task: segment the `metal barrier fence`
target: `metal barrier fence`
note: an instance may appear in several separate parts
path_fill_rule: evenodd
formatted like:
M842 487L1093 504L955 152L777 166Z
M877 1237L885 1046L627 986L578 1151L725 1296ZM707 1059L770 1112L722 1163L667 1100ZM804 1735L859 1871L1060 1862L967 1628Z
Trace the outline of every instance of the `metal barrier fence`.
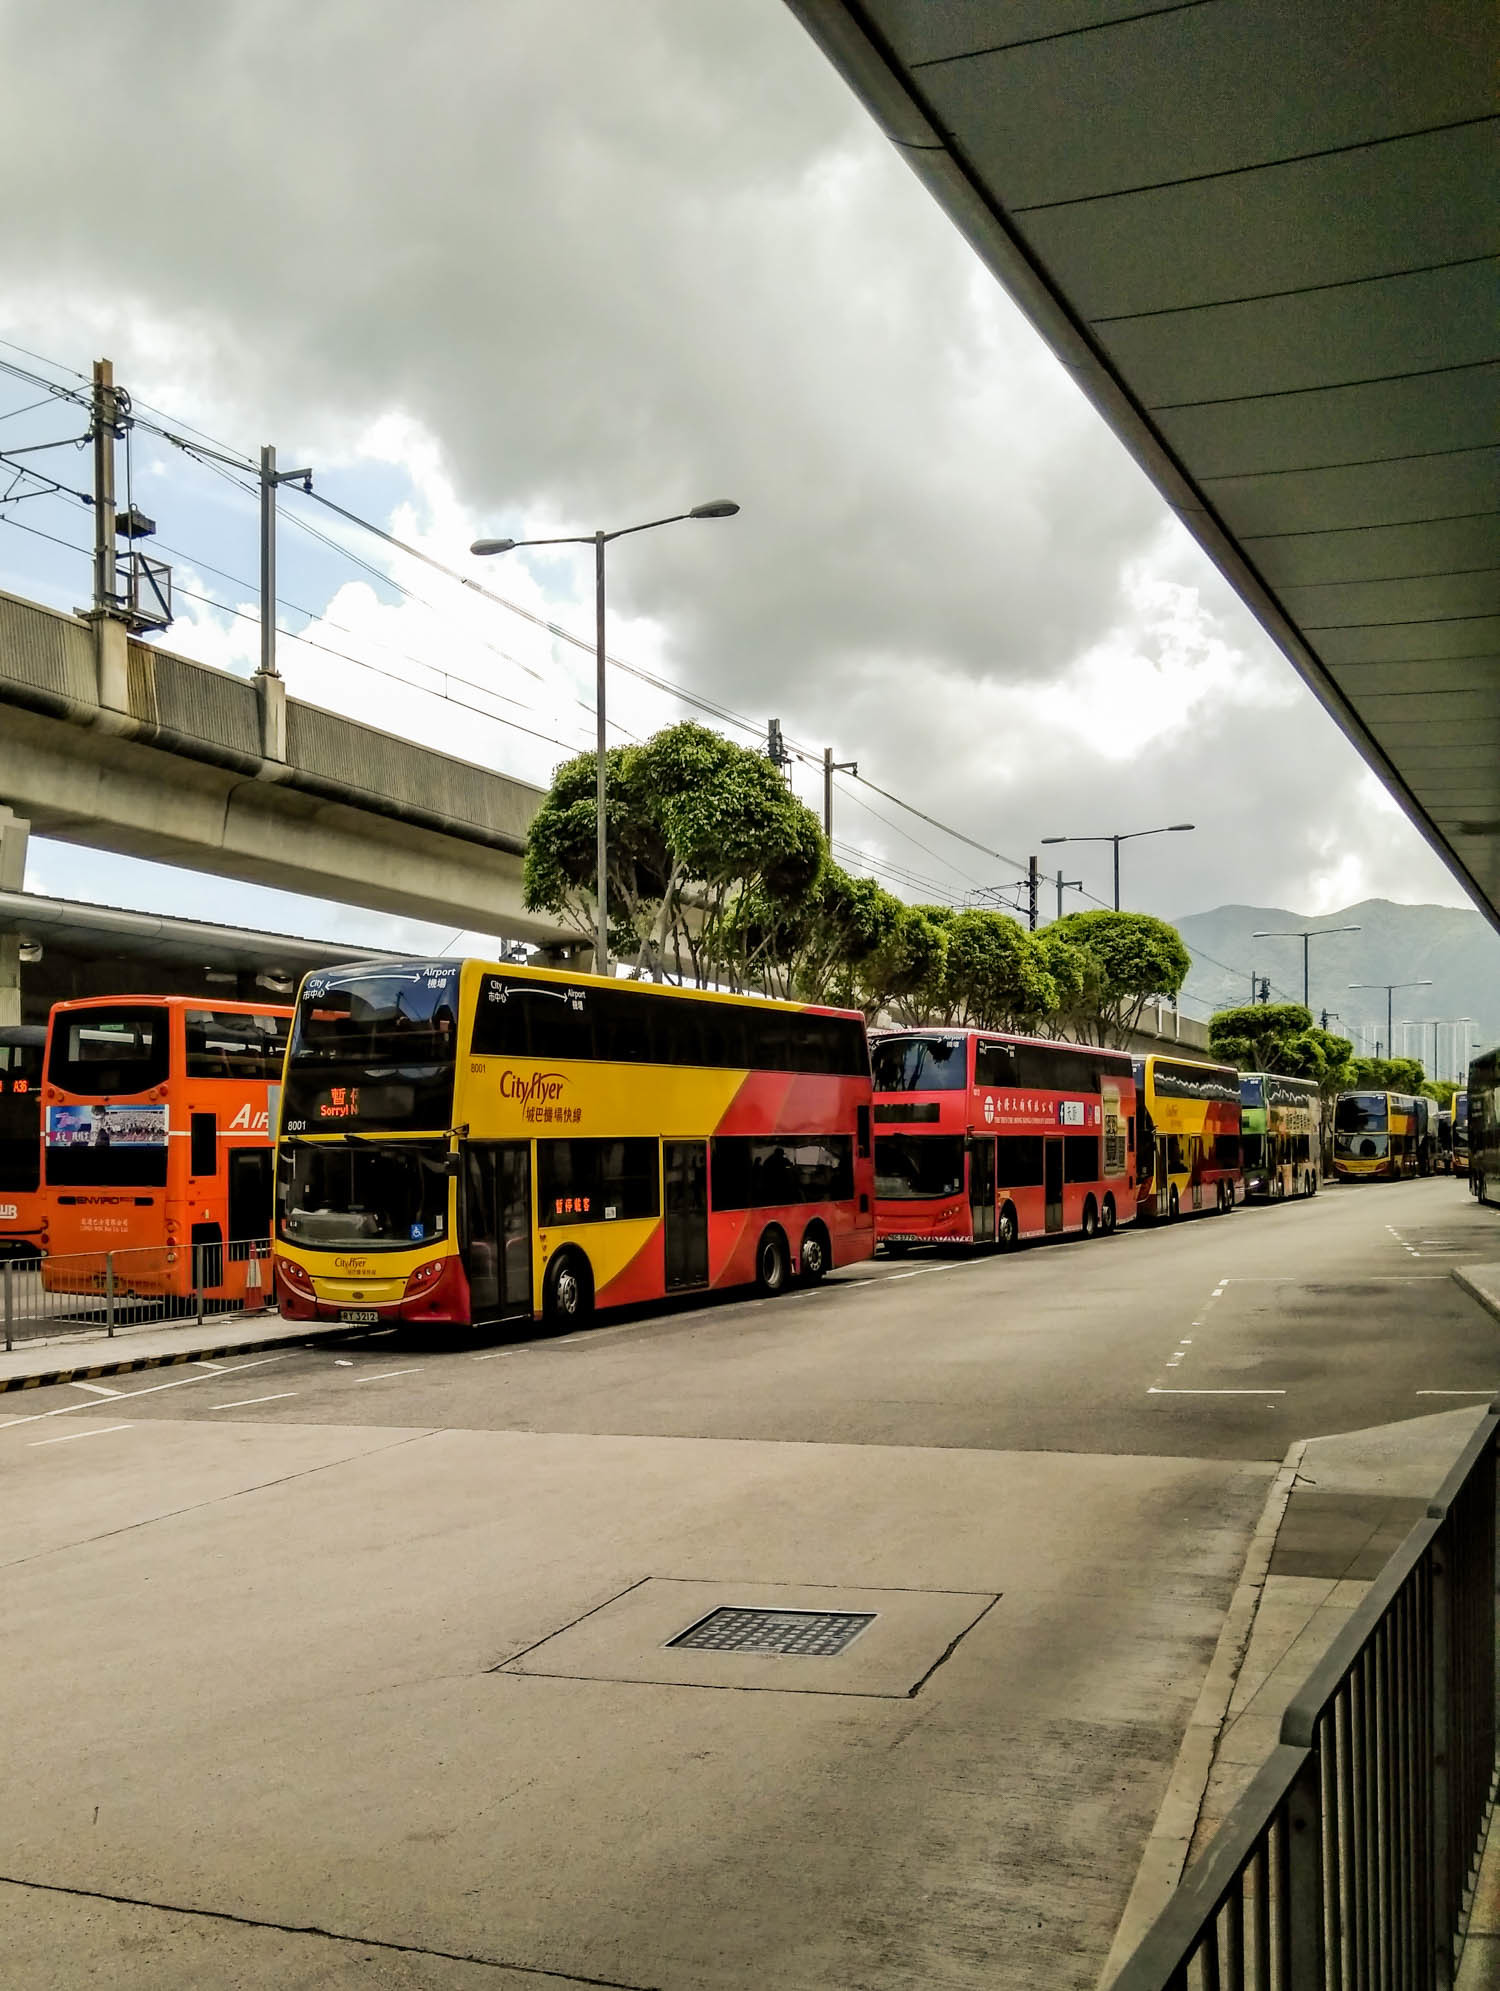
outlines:
M273 1304L269 1242L265 1237L220 1243L129 1248L6 1262L0 1269L0 1298L6 1351L19 1341L103 1330L110 1338L123 1329L204 1317L219 1310L261 1311Z
M1279 1744L1110 1987L1112 1991L1365 1991L1365 1987L1445 1991L1453 1982L1467 1908L1494 1791L1496 1728L1496 1459L1500 1406L1493 1406L1441 1489L1283 1717Z

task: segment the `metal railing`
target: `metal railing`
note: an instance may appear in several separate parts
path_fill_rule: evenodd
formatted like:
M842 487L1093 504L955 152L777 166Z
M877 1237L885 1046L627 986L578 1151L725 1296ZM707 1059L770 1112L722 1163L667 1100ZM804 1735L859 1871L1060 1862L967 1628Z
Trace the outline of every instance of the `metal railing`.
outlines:
M189 1319L202 1320L214 1311L263 1311L273 1303L269 1241L265 1237L221 1243L126 1248L6 1262L0 1269L0 1303L6 1351L20 1342L64 1335L104 1332L109 1338L123 1330Z
M1496 1500L1497 1404L1488 1414L1438 1493L1283 1717L1279 1743L1110 1987L1114 1991L1384 1991L1446 1991L1452 1984L1494 1788L1496 1729Z

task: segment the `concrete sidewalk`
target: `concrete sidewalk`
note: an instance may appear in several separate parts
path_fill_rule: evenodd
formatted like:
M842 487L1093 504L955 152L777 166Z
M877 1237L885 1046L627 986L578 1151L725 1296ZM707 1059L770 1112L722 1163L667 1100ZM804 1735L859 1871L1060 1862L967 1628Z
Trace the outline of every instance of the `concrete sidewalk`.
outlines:
M1108 1986L1165 1905L1183 1872L1200 1857L1279 1739L1282 1716L1409 1530L1421 1517L1489 1408L1488 1397L1473 1406L1367 1430L1302 1441L1293 1446L1267 1500L1267 1508L1200 1699L1100 1983ZM1471 1929L1474 1966L1493 1973L1461 1979L1466 1991L1500 1991L1500 1848L1488 1847Z
M0 1394L230 1355L336 1339L361 1330L284 1321L276 1311L217 1313L207 1318L118 1331L112 1338L101 1332L27 1341L0 1353Z

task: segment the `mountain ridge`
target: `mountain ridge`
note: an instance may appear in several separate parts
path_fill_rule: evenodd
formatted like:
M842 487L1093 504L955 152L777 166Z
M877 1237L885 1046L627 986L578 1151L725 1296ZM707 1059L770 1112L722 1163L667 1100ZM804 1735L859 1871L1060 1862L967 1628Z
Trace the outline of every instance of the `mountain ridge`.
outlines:
M1396 1055L1420 1056L1432 1075L1454 1076L1467 1061L1468 1049L1500 1041L1500 936L1476 909L1434 905L1411 905L1375 898L1308 919L1282 907L1229 904L1173 920L1193 954L1193 967L1180 999L1186 1013L1205 1018L1214 1010L1250 1002L1252 973L1271 978L1273 1002L1303 1000L1303 948L1298 938L1252 938L1256 930L1276 934L1354 926L1361 930L1314 937L1309 948L1309 1000L1316 1019L1329 1010L1330 1027L1353 1039L1358 1051L1373 1051L1376 1037L1386 1044L1386 996L1383 987L1354 990L1353 983L1431 983L1426 987L1395 988L1392 999ZM1433 1019L1438 1019L1435 1061Z

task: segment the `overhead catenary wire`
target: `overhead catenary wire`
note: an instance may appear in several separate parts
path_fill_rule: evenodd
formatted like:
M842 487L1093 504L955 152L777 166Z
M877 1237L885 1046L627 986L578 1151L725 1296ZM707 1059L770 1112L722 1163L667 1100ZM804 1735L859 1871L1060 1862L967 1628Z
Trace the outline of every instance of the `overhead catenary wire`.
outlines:
M591 654L595 646L588 639L504 596L317 491L299 492L360 530L369 532L397 551L432 568L440 574L580 650ZM229 465L212 463L180 430L196 435L204 445L236 457L245 477L257 478L257 465L247 454L230 450L209 432L138 399L132 403L132 418L136 425L170 443L220 475L250 498L258 497L258 484L242 482ZM43 389L44 399L9 413L18 415L46 405L48 399L65 399L91 411L92 399L86 376L78 370L8 339L0 339L0 346L82 383L81 391L0 357L0 369ZM286 630L286 637L418 692L434 696L567 751L587 750L568 748L566 743L445 692L421 684L307 637ZM759 739L762 725L722 703L617 657L609 656L609 664L666 695ZM862 787L942 834L1019 872L1026 868L1022 861L951 825L861 774L852 777ZM318 530L291 505L282 514L296 523L304 532L406 598L440 616L443 612L384 569L364 560L352 549ZM899 827L840 783L841 791L889 829L974 886L979 882L957 865ZM381 646L445 681L461 683L485 696L527 711L534 709L497 691L387 645ZM893 861L878 862L861 851L860 858L869 870L880 869L893 878L900 871L910 882L910 888L943 891L933 881ZM0 521L85 556L86 548L0 513ZM219 612L258 622L257 618L187 589L180 589L181 594ZM1244 979L1248 971L1224 962L1186 941L1191 954L1227 973ZM821 759L804 743L788 737L787 746L806 764L821 765ZM359 640L367 640L295 604L283 602L286 607ZM39 492L34 495L64 495L90 505L90 496L58 483L54 491ZM544 683L541 674L492 644L485 644L508 662ZM244 587L246 583L196 560L192 563ZM1085 890L1081 896L1108 910L1108 902ZM11 465L29 477L41 479L27 467ZM1276 993L1288 1001L1287 993L1273 984ZM593 710L581 699L575 701L586 711ZM192 560L191 554L177 556Z

